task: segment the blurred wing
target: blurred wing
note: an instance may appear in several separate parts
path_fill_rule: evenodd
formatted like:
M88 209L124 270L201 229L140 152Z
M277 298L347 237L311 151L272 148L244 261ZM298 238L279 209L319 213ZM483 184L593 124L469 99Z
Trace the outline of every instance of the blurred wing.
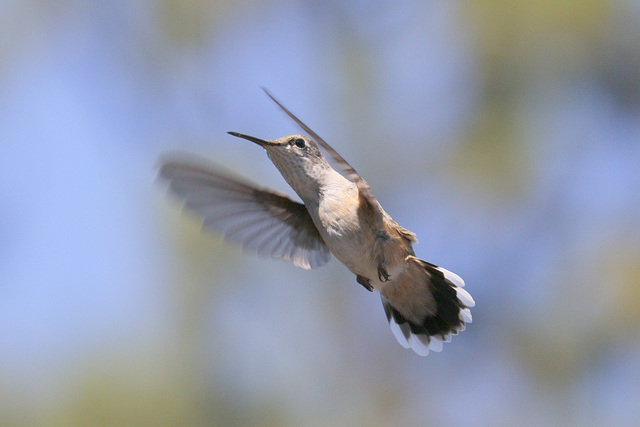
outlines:
M376 218L380 227L382 219L382 212L378 203L369 185L343 157L325 141L279 102L265 87L262 88L269 97L292 119L320 145L329 153L339 167L343 170L346 177L357 185L361 195L373 209L376 214Z
M330 261L330 252L319 233L304 205L294 201L285 195L266 189L262 189L225 173L203 165L201 161L192 157L173 155L162 159L159 173L161 177L169 181L170 190L185 201L185 207L203 217L205 227L224 233L226 239L241 243L243 248L286 260L301 268L308 269L321 266Z

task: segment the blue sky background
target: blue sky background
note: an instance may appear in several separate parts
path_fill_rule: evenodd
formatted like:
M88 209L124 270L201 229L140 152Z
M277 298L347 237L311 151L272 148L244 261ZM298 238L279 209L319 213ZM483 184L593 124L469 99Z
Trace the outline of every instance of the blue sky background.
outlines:
M495 0L371 2L240 1L62 1L51 4L28 0L0 2L0 266L0 425L123 423L246 425L512 425L523 421L547 425L634 425L640 423L640 129L640 5L634 1L508 2ZM264 85L347 158L367 180L392 217L418 235L417 255L462 275L477 303L472 324L440 353L421 358L399 346L390 332L378 297L365 291L339 262L311 272L249 254L200 229L198 219L184 213L155 180L157 159L163 151L179 149L201 154L265 186L292 193L261 150L225 134L231 130L271 139L299 131L260 91Z

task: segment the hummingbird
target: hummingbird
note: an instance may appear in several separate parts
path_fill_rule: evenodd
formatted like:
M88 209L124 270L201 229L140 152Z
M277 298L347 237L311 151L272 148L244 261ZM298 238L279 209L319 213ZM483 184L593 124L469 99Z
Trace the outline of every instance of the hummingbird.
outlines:
M368 291L378 291L392 332L400 345L424 357L431 351L439 352L452 337L463 330L473 320L469 309L476 304L470 294L463 289L465 282L455 273L416 257L413 246L417 241L416 235L395 222L379 203L369 185L337 151L286 108L269 92L263 88L268 97L308 135L292 135L272 140L263 139L235 132L227 132L232 136L253 142L265 150L269 158L302 201L298 202L284 194L258 185L236 176L193 155L177 154L162 156L158 175L167 181L170 191L184 201L184 208L202 216L204 227L225 234L225 239L239 243L247 250L288 261L304 269L313 269L327 264L333 255L356 276L356 281ZM319 147L327 152L341 172L336 171L325 158Z

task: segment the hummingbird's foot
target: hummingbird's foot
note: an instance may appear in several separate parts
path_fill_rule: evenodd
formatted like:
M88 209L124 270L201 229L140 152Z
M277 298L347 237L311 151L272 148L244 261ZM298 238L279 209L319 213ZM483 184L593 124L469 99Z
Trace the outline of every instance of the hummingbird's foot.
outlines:
M390 277L389 275L383 266L382 262L379 262L378 267L378 277L381 283L382 282L386 282L388 281Z
M373 291L373 288L370 283L370 280L362 276L358 275L357 275L356 279L359 284L360 284L366 289L371 292Z

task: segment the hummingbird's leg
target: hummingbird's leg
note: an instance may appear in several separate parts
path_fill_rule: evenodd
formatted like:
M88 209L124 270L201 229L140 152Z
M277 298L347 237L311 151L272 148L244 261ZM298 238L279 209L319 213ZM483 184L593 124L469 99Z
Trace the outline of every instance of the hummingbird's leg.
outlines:
M390 277L383 265L384 260L384 256L383 254L378 264L378 277L381 282L387 282ZM384 242L390 239L389 235L385 230L380 230L376 232L376 236L378 241Z
M388 281L390 277L383 265L384 264L381 260L378 264L378 277L381 282L386 282Z
M370 283L370 280L362 276L358 275L357 274L356 280L357 278L357 282L363 286L366 289L371 292L373 291L373 288Z

